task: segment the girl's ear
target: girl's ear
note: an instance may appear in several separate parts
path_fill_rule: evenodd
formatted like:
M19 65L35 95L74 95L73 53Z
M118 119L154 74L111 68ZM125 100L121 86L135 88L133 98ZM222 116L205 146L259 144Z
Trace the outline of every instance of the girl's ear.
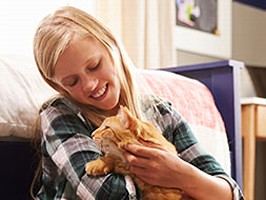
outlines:
M124 126L124 127L128 129L131 128L135 127L135 126L137 122L137 120L131 113L128 109L127 107L121 106L120 107L119 113L121 121L121 122Z

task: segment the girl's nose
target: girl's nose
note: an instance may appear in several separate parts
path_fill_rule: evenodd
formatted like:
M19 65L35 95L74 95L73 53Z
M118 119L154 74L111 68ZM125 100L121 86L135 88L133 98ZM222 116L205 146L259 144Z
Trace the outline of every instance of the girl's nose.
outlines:
M90 92L92 91L97 87L98 81L96 78L91 77L87 77L83 79L82 84L82 88L84 92Z

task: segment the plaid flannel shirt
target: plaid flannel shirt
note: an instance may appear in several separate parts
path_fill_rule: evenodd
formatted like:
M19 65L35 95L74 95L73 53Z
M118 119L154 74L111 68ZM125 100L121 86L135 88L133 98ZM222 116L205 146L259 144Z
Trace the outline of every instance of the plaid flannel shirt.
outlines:
M86 174L84 168L86 163L97 158L102 155L98 148L89 135L96 129L91 124L81 113L79 108L74 105L68 100L62 97L57 97L45 103L40 113L41 119L41 126L43 134L41 147L42 157L42 164L41 187L37 195L37 199L48 200L56 199L61 200L73 200L80 199L91 200L95 199L102 200L118 200L141 199L141 193L134 184L130 177L119 174L111 173L104 176L94 177ZM235 200L243 199L242 193L238 186L223 170L214 158L204 152L199 145L188 125L178 113L171 109L170 103L158 105L160 115L154 115L153 110L147 107L145 111L150 120L155 121L165 137L176 146L181 158L209 174L222 177L230 183Z

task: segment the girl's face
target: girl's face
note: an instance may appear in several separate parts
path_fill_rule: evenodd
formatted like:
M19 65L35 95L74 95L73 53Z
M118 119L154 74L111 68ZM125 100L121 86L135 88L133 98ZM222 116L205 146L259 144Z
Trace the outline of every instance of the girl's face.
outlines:
M75 38L60 56L55 67L54 81L62 88L70 94L73 99L83 104L92 106L104 110L116 110L119 101L120 93L120 88L121 88L114 63L107 51L98 41L88 37L86 38Z

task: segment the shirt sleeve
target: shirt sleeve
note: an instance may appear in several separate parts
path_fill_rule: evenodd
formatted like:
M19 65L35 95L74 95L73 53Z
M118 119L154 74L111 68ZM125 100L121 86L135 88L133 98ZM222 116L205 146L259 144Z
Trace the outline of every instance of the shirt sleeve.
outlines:
M164 136L171 142L175 145L180 157L181 158L186 161L203 171L211 175L219 177L224 179L230 184L232 191L234 200L240 200L244 199L242 192L240 188L236 182L228 175L226 173L222 168L220 164L216 161L214 157L209 154L202 148L188 124L180 114L176 110L171 107L171 104L167 103L169 104L165 104L164 112L160 111L161 115L162 115L160 120L157 120L161 128L162 126ZM162 108L158 110L162 110Z
M222 168L220 164L216 161L214 157L204 151L201 147L199 143L195 138L191 130L186 122L181 118L179 122L176 127L175 136L175 144L180 151L179 156L184 160L185 160L203 171L211 175L219 177L224 179L228 182L231 187L234 200L240 200L244 199L243 194L240 188L236 182L230 177L228 176Z
M123 175L111 173L104 176L91 176L86 174L84 166L88 162L97 158L102 155L94 141L90 137L90 133L94 130L90 127L87 127L73 110L59 100L54 102L41 112L41 126L43 133L42 149L43 155L47 161L43 165L44 169L43 171L46 182L57 180L50 187L54 186L58 193L60 192L63 194L54 194L64 199L70 195L72 189L79 199L129 199L129 193L127 189L128 183ZM53 162L54 168L50 168L49 160Z

